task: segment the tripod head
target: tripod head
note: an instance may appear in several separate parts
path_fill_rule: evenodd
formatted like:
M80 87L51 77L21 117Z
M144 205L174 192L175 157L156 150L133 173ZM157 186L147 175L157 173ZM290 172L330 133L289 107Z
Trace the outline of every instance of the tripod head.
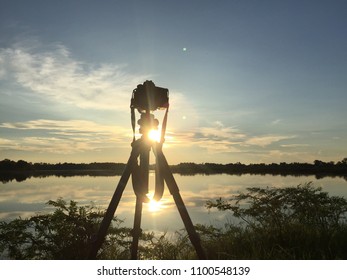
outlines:
M141 117L137 122L140 126L139 132L144 136L147 137L149 136L150 131L159 129L158 128L159 122L158 120L154 118L154 115L149 113L149 111L145 112L147 113L141 113Z

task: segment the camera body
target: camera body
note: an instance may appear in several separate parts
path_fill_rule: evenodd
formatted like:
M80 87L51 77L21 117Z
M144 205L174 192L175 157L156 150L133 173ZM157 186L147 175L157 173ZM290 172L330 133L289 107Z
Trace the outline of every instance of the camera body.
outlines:
M146 81L142 84L139 84L133 91L130 108L136 108L141 113L148 111L154 111L160 109L168 108L169 104L168 89L155 86L155 84L151 81Z

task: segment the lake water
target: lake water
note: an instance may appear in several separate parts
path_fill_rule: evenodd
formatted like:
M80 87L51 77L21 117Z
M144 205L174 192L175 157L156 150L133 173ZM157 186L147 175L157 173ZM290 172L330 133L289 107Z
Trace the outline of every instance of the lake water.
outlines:
M93 203L97 206L106 209L120 178L119 176L99 177L82 176L62 177L51 176L43 178L31 178L21 182L12 181L4 184L0 182L0 220L5 221L20 217L29 217L37 213L45 213L53 210L45 203L49 200L55 200L61 197L66 201L75 200L81 205ZM214 211L208 211L205 207L206 200L215 199L221 197L226 199L240 192L245 191L247 187L262 187L271 186L280 187L295 186L309 182L313 182L314 187L321 187L331 195L343 196L347 198L347 181L339 177L326 177L322 179L317 179L313 176L306 176L296 177L292 176L252 175L225 175L227 174L185 176L174 174L177 183L182 197L194 224L199 223L209 225L223 226L225 222L232 219L230 213ZM143 212L142 229L148 231L162 231L174 232L184 227L173 200L165 186L165 193L160 205L144 205ZM123 220L126 226L132 227L135 202L135 196L129 180L115 215ZM154 173L150 173L150 190L154 182Z

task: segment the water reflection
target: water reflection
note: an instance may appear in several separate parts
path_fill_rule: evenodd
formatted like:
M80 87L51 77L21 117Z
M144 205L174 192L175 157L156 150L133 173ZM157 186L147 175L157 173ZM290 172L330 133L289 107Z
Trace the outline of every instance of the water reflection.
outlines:
M92 177L88 176L62 177L32 178L22 182L11 182L4 184L0 184L0 220L9 220L20 217L29 217L37 213L45 213L53 210L45 204L49 200L55 200L61 197L67 201L76 200L80 205L89 204L93 202L95 206L103 209L107 207L119 180L119 176ZM294 186L312 181L314 186L321 187L331 195L335 195L347 197L347 182L342 178L334 178L328 177L318 180L313 176L297 177L292 176L252 175L245 175L239 176L222 174L205 176L207 175L183 176L175 174L175 178L180 189L183 200L194 223L221 225L231 218L229 213L213 211L208 212L204 206L207 199L228 198L243 191L248 187L263 187L270 186L283 187ZM174 202L166 187L162 201L158 205L150 204L144 205L142 226L143 230L164 231L174 231L184 228ZM131 185L128 183L120 202L116 214L120 219L124 220L125 225L131 227L133 222L133 216L135 205L135 197ZM150 174L150 186L154 185L154 174Z

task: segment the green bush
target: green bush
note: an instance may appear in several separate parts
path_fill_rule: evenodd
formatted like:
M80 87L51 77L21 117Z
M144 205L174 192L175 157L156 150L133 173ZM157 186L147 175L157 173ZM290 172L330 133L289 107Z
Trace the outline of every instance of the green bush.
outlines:
M71 201L68 205L62 198L56 201L51 200L46 204L54 206L55 210L52 214L37 215L27 219L18 218L8 223L4 222L0 222L0 251L11 259L87 259L91 245L91 241L101 222L105 212L96 209L92 206L77 206L77 202ZM129 254L128 252L130 229L121 227L122 221L114 218L108 232L107 237L99 253L99 258L127 258Z
M246 193L242 193L227 201L221 199L207 202L207 209L215 208L221 211L231 211L233 215L243 221L242 225L236 227L228 226L221 234L220 240L225 244L221 248L228 248L223 254L239 259L347 259L347 227L346 223L347 203L345 198L333 196L329 197L328 193L324 192L319 188L315 188L309 183L302 186L282 188L248 188ZM214 259L219 257L212 252L209 257ZM226 235L230 240L224 241Z

